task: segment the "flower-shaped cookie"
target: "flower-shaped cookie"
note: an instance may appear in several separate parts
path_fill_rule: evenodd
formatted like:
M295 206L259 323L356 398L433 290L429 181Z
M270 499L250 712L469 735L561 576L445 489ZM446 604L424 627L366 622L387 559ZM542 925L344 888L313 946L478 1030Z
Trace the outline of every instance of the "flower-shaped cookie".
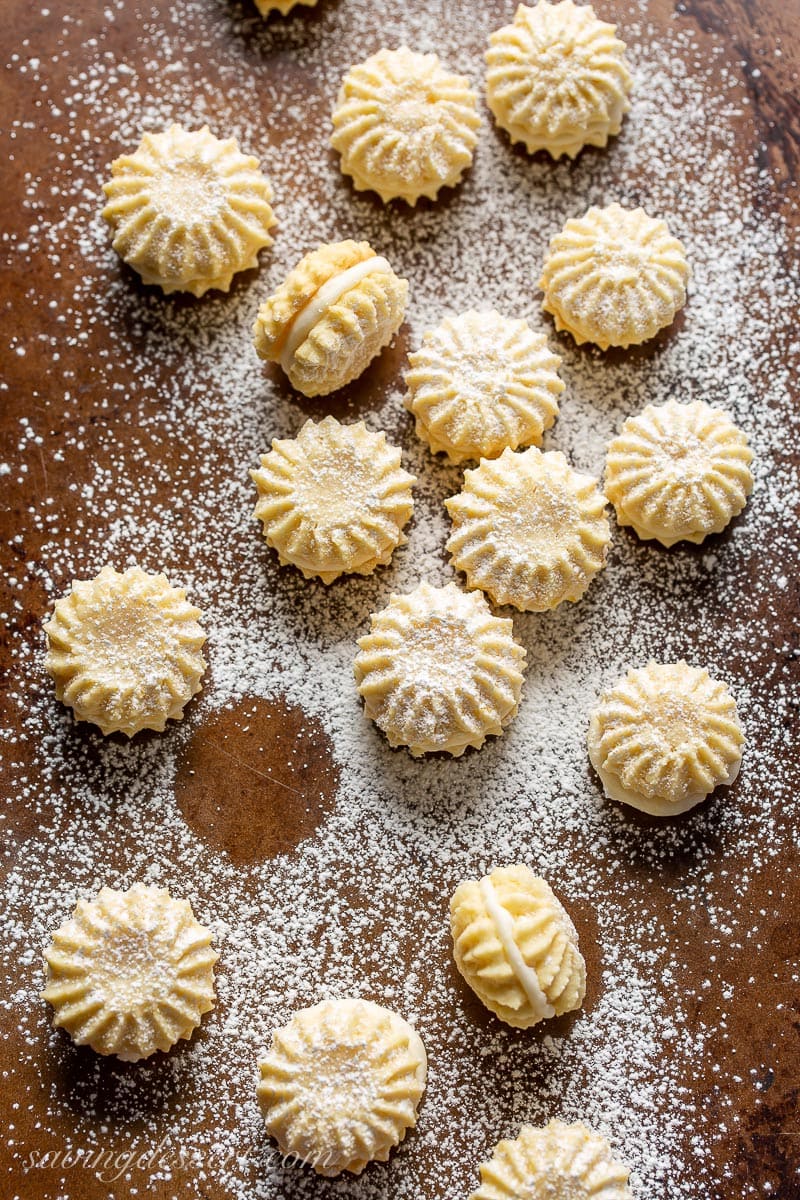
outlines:
M450 902L450 916L456 966L470 987L497 1017L516 1028L527 1028L543 1020L580 1008L585 992L585 968L574 925L547 883L523 865L498 868L479 880L468 880L460 884Z
M701 543L707 535L722 531L734 516L742 511L754 484L750 468L753 456L746 437L725 412L700 401L684 404L671 400L660 406L648 406L638 415L627 419L607 450L605 493L615 508L619 525L631 525L641 539L654 539L669 547L680 540Z
M344 79L333 115L334 133L330 143L341 155L341 171L353 178L355 189L376 191L385 203L399 197L413 206L422 195L434 200L442 186L455 186L472 160L480 122L476 96L466 78L445 70L435 54L420 54L403 46L396 50L383 49L350 70Z
M326 244L307 254L261 307L254 326L254 344L260 358L280 364L295 389L310 397L327 394L356 379L391 340L403 321L409 284L395 274L387 260L375 254L367 242L345 242Z
M396 1013L364 999L331 999L297 1012L288 1024L274 1033L270 1050L259 1064L261 1078L257 1091L268 1132L275 1138L282 1154L312 1167L321 1176L335 1176L346 1170L358 1175L370 1161L385 1161L416 1121L416 1112L426 1083L427 1061L423 1043L412 1027Z
M371 632L359 639L354 668L360 694L365 699L365 713L384 732L391 746L406 746L415 757L437 750L460 756L468 746L481 747L488 735L499 735L516 714L522 688L525 651L514 639L512 621L493 616L485 600L478 593L465 594L454 583L438 589L423 582L412 593L391 596L387 607L371 617Z
M521 452L507 449L497 460L483 460L478 468L466 471L463 491L445 502L454 526L446 547L456 569L466 573L468 588L481 588L497 604L509 604L523 611L546 611L566 600L578 601L595 575L605 564L610 531L604 499L593 477L575 472L560 452L542 452L534 447Z
M577 5L569 0L554 4L541 0L534 6L519 4L513 22L492 34L487 55L487 100L499 126L510 135L512 142L523 142L530 153L546 149L554 159L565 154L572 158L586 145L605 147L609 136L619 134L623 116L631 107L627 96L633 84L625 56L625 44L615 36L616 26L597 19L590 5Z
M206 666L202 653L205 634L197 622L202 613L187 601L185 589L172 587L163 574L150 575L136 565L120 573L107 564L94 580L74 582L69 594L56 602L52 618L44 627L50 645L44 664L55 681L56 698L73 708L76 719L97 724L105 735L119 731L130 737L143 729L164 730L167 719L181 719L185 705L201 688L200 681Z
M54 1008L53 1025L65 1028L77 1045L90 1045L97 1053L135 1062L159 1050L168 1051L178 1040L191 1037L202 1016L214 1006L214 964L219 956L211 947L211 932L198 923L188 900L174 900L167 890L137 883L125 892L103 887L92 901L79 900L71 919L57 930L45 954L48 982L42 996Z
M589 756L608 797L656 816L679 815L703 801L717 786L730 786L739 772L744 741L735 701L725 684L711 678L707 670L691 667L684 661L663 665L651 661L645 668L632 669L600 698L591 719L588 737Z
M613 1151L607 1140L580 1122L569 1124L556 1120L541 1128L524 1125L516 1139L502 1141L496 1146L492 1159L480 1167L482 1184L469 1200L540 1200L633 1200L628 1184L630 1170L615 1159Z
M261 468L250 472L260 494L254 515L262 521L267 543L278 551L281 564L296 565L307 579L317 575L327 585L344 573L371 574L377 566L388 563L395 548L407 540L402 531L413 511L412 487L417 479L401 468L401 451L387 443L386 434L369 432L363 422L344 426L330 415L317 424L308 419L295 439L273 439L271 452L261 456Z
M446 319L435 329L425 333L421 349L409 356L410 368L404 377L408 388L405 405L415 415L417 435L429 443L433 452L445 452L451 462L496 457L504 448L532 444L540 445L544 431L552 425L558 412L558 396L565 388L557 372L561 359L550 351L544 334L533 332L526 321L506 318L495 312L468 311Z
M135 153L117 158L111 165L111 180L103 186L107 201L102 214L114 231L113 247L124 261L139 273L144 283L159 285L165 293L184 290L198 297L212 288L228 291L235 273L258 266L258 251L273 244L269 231L276 224L271 205L272 189L260 171L257 158L241 154L235 139L219 140L205 127L192 133L174 124L165 133L144 134Z
M665 221L649 217L642 209L628 210L615 203L605 208L591 207L583 217L568 219L561 232L552 238L539 283L544 294L543 309L554 317L556 328L569 332L577 343L592 342L605 351L611 346L624 347L645 342L670 325L686 301L686 287L690 272L682 243L671 235Z

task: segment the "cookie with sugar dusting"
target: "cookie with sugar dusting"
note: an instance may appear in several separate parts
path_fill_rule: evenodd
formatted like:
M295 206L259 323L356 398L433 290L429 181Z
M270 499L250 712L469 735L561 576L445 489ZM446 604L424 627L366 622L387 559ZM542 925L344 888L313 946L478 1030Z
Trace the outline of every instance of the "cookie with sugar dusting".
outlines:
M100 1055L114 1055L124 1061L138 1061L192 1036L202 1017L214 1004L214 966L218 956L211 946L212 934L197 921L189 901L174 899L166 889L136 883L125 892L103 887L93 900L79 900L71 918L56 931L46 952L47 984L42 996L53 1008L53 1024L66 1030L77 1045L88 1045Z
M454 529L446 545L455 569L465 573L469 589L478 588L487 593L495 604L509 604L523 611L546 611L565 601L578 601L595 575L604 566L611 535L604 498L594 478L574 471L560 452L544 452L532 447L524 451L505 450L497 460L483 460L477 469L465 471L463 491L445 501Z
M242 154L235 139L219 140L206 127L190 132L175 123L162 133L144 133L136 152L119 157L111 164L111 179L103 186L107 201L102 214L113 230L113 248L141 277L144 283L158 285L166 293L185 291L199 297L212 288L228 292L235 274L258 266L258 251L273 244L269 231L276 223L271 205L272 190L254 157Z
M261 306L254 327L254 346L260 358L280 364L294 388L309 397L326 395L357 378L395 335L403 320L408 294L408 282L398 277L384 257L377 255L367 242L346 241L322 245L305 255L272 296Z
M317 5L317 0L254 0L260 14L265 17L274 11L284 16L289 14L292 10L301 5L308 7L313 7Z
M578 1009L585 995L585 964L579 949L575 926L547 883L523 864L497 868L481 879L461 882L449 904L455 963L468 985L497 1017L515 1028L528 1028L544 1020Z
M514 143L522 142L530 154L545 149L554 159L564 155L574 158L586 144L605 148L609 137L620 133L623 116L630 108L628 96L633 83L625 55L625 43L616 36L616 26L599 20L590 5L577 5L569 0L554 4L541 0L534 7L520 3L512 23L492 33L487 54L487 102L499 126L507 132Z
M607 448L605 493L615 508L619 525L632 526L639 538L656 540L669 547L682 540L700 544L708 535L721 532L745 506L754 483L750 467L753 457L747 438L725 411L700 401L684 404L671 400L660 406L648 406L638 415L627 419Z
M670 325L684 304L690 271L682 243L671 234L665 221L648 216L642 209L628 210L616 203L605 208L591 207L582 217L568 219L560 233L552 237L538 287L545 293L542 308L554 317L556 328L570 333L578 345L589 341L602 349L642 344Z
M421 349L411 354L405 380L408 390L404 403L416 418L416 434L428 443L434 453L444 452L451 462L497 457L505 448L531 444L540 445L544 431L552 426L558 411L558 397L565 387L558 374L561 358L550 351L545 334L533 332L526 321L507 318L495 311L483 312L472 310L444 319L436 329L425 332Z
M330 415L318 423L308 419L294 439L273 439L272 450L261 457L261 468L250 472L260 495L253 515L262 522L267 543L278 551L281 564L297 566L306 578L318 577L327 585L343 574L371 574L378 565L388 564L396 547L407 540L402 531L413 512L412 488L417 478L401 468L401 451L387 442L385 433L371 433L362 422L345 426Z
M394 1012L362 998L330 999L296 1013L288 1024L274 1033L270 1050L259 1062L260 1076L257 1093L268 1131L277 1142L282 1155L312 1167L320 1175L331 1177L347 1172L359 1175L370 1161L384 1161L416 1123L417 1109L426 1084L427 1060L422 1040L410 1024Z
M644 668L632 669L600 698L591 719L588 736L589 757L608 797L653 815L667 817L680 814L697 805L719 786L730 786L739 773L744 739L735 701L726 685L710 677L706 669L695 668L682 661L663 665L652 661Z
M634 1200L628 1184L630 1170L614 1158L614 1152L606 1139L580 1122L569 1124L552 1119L545 1127L523 1125L517 1139L500 1141L495 1148L492 1158L480 1166L481 1186L470 1196L470 1200L549 1200Z
M188 602L184 588L172 587L164 574L149 574L136 565L120 573L107 564L94 580L74 582L69 593L57 601L51 619L43 626L50 644L44 665L54 680L57 699L71 707L77 720L93 723L105 734L121 732L130 737L145 729L163 731L168 719L180 720L187 702L202 689L200 681L206 666L202 651L206 636L198 623L201 611Z
M482 595L465 593L453 583L439 589L423 582L412 593L391 596L387 607L371 617L371 631L358 640L359 651L354 662L355 678L369 718L383 731L392 747L406 746L414 757L440 750L459 757L469 745L479 749L490 735L500 735L518 711L526 652L514 639L512 620L494 617Z
M442 66L437 54L421 54L403 46L395 50L383 49L350 70L343 80L333 117L332 147L341 154L341 172L352 177L355 189L376 191L384 203L399 198L414 206L421 196L435 200L441 187L455 186L472 162L480 120L476 96L466 77L454 74Z

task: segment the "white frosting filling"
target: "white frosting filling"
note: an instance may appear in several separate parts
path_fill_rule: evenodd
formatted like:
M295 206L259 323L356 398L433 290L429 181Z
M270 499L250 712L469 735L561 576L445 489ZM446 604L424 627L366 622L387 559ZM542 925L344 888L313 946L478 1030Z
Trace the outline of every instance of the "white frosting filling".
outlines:
M527 965L514 939L513 919L498 900L493 886L488 876L480 880L479 887L486 909L496 928L498 936L515 976L522 987L535 1014L537 1020L547 1019L555 1016L555 1009L549 1003L540 985L536 971Z
M710 792L690 792L680 800L674 802L659 797L649 798L636 791L624 787L618 776L593 762L594 767L603 785L604 791L609 798L628 805L651 815L662 817L676 816L686 812L706 799ZM726 778L721 780L717 786L730 786L738 775L741 764L741 757L730 769Z
M302 344L326 310L338 301L342 295L368 275L375 273L392 273L392 267L386 259L380 256L373 256L336 275L324 283L295 318L289 330L280 358L282 369L287 372L297 350Z

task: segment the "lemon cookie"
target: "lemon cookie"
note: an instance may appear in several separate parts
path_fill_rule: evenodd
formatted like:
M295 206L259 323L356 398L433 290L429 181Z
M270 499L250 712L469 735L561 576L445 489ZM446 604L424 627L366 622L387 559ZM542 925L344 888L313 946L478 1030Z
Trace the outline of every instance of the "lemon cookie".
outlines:
M404 403L416 418L416 433L437 453L443 451L454 464L470 459L497 457L504 448L532 444L540 445L544 431L552 426L558 411L558 397L565 386L557 374L561 359L549 350L545 334L533 332L526 321L507 318L495 311L481 312L471 310L445 320L435 329L425 333L421 349L409 356L410 368L404 377L408 390Z
M191 1037L202 1016L214 1006L214 965L218 956L211 946L211 932L198 923L188 900L174 900L167 890L138 883L125 892L103 887L93 900L79 900L71 919L57 930L46 952L47 985L41 996L54 1008L53 1025L64 1028L77 1045L88 1045L100 1055L114 1055L125 1061L137 1061Z
M354 666L356 682L365 703L365 713L383 731L392 747L406 746L414 757L441 750L459 757L468 746L481 747L489 735L499 735L516 714L522 689L525 649L514 640L512 621L493 616L484 598L476 593L466 594L453 583L439 589L422 582L412 593L391 596L387 607L371 617L371 632L358 640L359 649Z
M682 243L671 234L665 221L649 217L642 209L628 210L615 203L605 208L591 207L583 217L568 219L561 232L552 238L538 287L544 292L543 309L554 317L556 328L570 333L578 345L589 341L604 350L643 343L671 324L686 300L686 287L690 273Z
M472 160L480 124L476 96L467 78L451 73L442 66L436 54L420 54L403 45L397 50L382 49L349 71L342 84L333 116L334 132L330 143L341 155L341 172L352 177L355 189L376 191L384 203L399 198L413 206L421 196L435 199L441 187L457 185Z
M105 735L119 731L130 737L143 729L164 730L167 719L180 720L186 703L201 689L200 681L206 666L201 649L207 637L198 623L201 612L187 601L184 589L171 586L164 574L148 574L136 565L120 573L107 564L94 580L74 582L69 593L56 602L52 617L44 626L50 646L44 664L54 680L57 699L71 707L77 720L97 724Z
M564 155L574 158L585 145L605 147L610 136L620 133L623 116L630 109L629 94L633 81L625 58L625 43L616 37L616 26L599 20L591 7L564 0L553 5L542 0L534 6L519 4L513 22L492 34L487 55L487 102L499 126L508 133L512 141L524 143L529 154L545 149L554 158Z
M753 456L745 435L724 411L699 401L685 405L671 400L662 405L646 407L640 414L625 421L619 434L610 444L607 451L605 493L615 508L619 525L631 525L641 539L655 539L668 547L681 540L699 543L708 535L720 532L743 510L754 483L750 468Z
M589 757L608 797L656 816L672 816L685 812L705 799L715 788L732 784L739 772L744 741L735 701L725 684L711 678L707 670L691 667L684 661L663 665L651 661L645 668L632 669L600 698L591 720L588 736Z
M317 424L308 419L294 439L273 439L271 452L261 456L261 468L250 472L260 495L253 515L262 521L267 544L278 551L281 565L294 564L306 578L317 576L327 585L344 573L371 574L377 566L388 563L395 548L407 540L402 531L413 512L412 487L417 479L401 468L401 451L388 443L385 434L369 432L363 422L344 426L330 415Z
M615 1159L613 1150L606 1139L580 1122L569 1124L553 1119L544 1127L522 1126L518 1138L499 1142L490 1161L480 1166L481 1185L469 1200L539 1200L634 1200L628 1185L630 1170Z
M505 450L497 460L483 460L478 468L466 471L462 492L444 502L453 521L453 531L446 545L456 569L466 574L468 588L480 588L497 604L509 604L523 611L546 611L565 601L577 601L585 592L592 578L605 564L610 532L604 499L594 478L574 471L560 452L542 452L534 447L521 451Z
M297 6L302 5L309 7L313 7L317 4L317 0L254 0L255 4L262 16L266 16L275 11L284 16L288 14Z
M396 275L386 259L376 254L367 242L347 241L323 245L306 255L260 309L254 327L254 344L260 358L280 364L295 389L310 397L327 394L356 379L389 342L402 324L408 293L408 283Z
M585 966L574 925L547 883L524 865L497 868L482 879L462 882L450 900L450 917L455 959L460 974L485 1005L504 1022L518 1028L527 1028L541 1021L579 1008L585 995Z
M135 153L118 157L111 165L111 180L103 186L107 199L102 215L114 230L113 246L122 259L139 273L144 283L159 285L166 294L183 290L199 297L210 289L229 290L235 273L258 266L258 251L273 244L269 231L276 223L271 206L272 188L261 172L256 158L242 154L235 139L218 140L207 127L191 132L174 123L165 133L145 133Z
M413 1028L396 1013L361 998L329 999L295 1014L289 1024L274 1032L270 1050L259 1064L261 1078L257 1091L267 1128L284 1156L312 1167L321 1176L335 1176L345 1171L359 1175L370 1161L384 1161L416 1123L416 1112L426 1084L427 1062L423 1043Z

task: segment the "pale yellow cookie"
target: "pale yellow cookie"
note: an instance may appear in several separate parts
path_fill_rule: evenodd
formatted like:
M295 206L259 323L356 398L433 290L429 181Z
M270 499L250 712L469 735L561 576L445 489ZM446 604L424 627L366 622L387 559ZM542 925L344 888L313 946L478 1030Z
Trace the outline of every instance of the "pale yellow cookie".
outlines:
M397 50L382 49L349 71L342 84L333 116L332 146L341 154L341 172L352 177L355 189L376 191L385 203L398 197L413 206L422 195L434 200L442 187L456 185L472 161L480 120L476 96L466 77L451 73L442 66L436 54L420 54L403 45Z
M218 956L211 946L211 932L198 923L188 900L174 900L167 890L138 883L125 892L103 887L92 901L79 900L71 919L57 930L46 952L47 985L41 996L54 1008L53 1024L66 1030L77 1045L88 1045L100 1055L114 1055L125 1061L137 1061L191 1037L202 1016L214 1006L214 965Z
M631 108L628 98L632 82L625 55L625 43L615 36L617 26L598 20L590 5L577 5L569 0L554 4L541 0L534 6L519 4L513 22L492 34L487 55L487 101L498 125L508 133L512 141L524 143L529 154L545 149L554 159L566 154L573 159L585 145L605 147L610 136L619 134L624 114Z
M604 350L610 347L626 347L647 341L670 324L684 304L690 271L682 243L671 235L665 221L649 217L642 209L628 210L615 203L605 208L591 207L583 217L568 219L561 232L552 238L538 287L544 292L543 309L554 317L556 328L569 332L577 343L592 342Z
M261 15L267 17L273 10L285 16L290 13L296 6L301 5L312 7L317 4L317 0L253 0Z
M524 451L505 450L497 460L483 460L477 469L465 471L463 491L444 502L453 521L453 531L446 545L455 569L465 572L469 589L480 588L497 604L509 604L523 611L546 611L565 601L578 601L595 575L604 565L611 534L604 499L594 478L574 471L560 452L542 452L533 446Z
M718 786L730 786L739 773L744 739L735 702L726 685L710 677L707 670L691 667L684 661L663 665L651 661L645 668L632 669L600 698L591 719L588 737L589 756L608 797L656 816L677 816L698 804Z
M201 689L200 681L206 666L202 651L206 636L198 623L201 612L187 601L184 588L172 587L163 574L148 574L136 565L120 573L107 564L94 580L74 582L69 593L56 602L52 617L44 626L50 646L44 664L54 680L57 699L71 707L77 720L97 724L105 735L119 731L131 737L142 729L164 730L167 719L180 720L187 702Z
M320 1175L333 1177L345 1171L359 1175L370 1161L384 1161L416 1123L416 1112L426 1084L427 1061L423 1043L413 1028L398 1014L361 998L330 999L296 1013L288 1024L274 1033L270 1050L259 1063L261 1077L257 1092L267 1129L285 1157L310 1166Z
M753 457L746 436L725 412L701 401L685 404L670 400L660 406L647 406L641 413L626 420L619 435L610 443L607 451L605 493L615 508L619 525L631 525L641 539L654 539L669 547L682 540L700 544L708 535L721 532L733 518L743 510L754 483L750 468Z
M407 541L402 531L413 512L412 487L417 479L401 468L401 451L388 443L385 434L369 432L363 422L344 426L330 415L317 424L308 419L294 439L273 439L271 452L261 456L261 468L250 472L260 496L253 515L262 521L267 543L278 551L281 564L297 566L306 578L318 577L327 585L344 573L371 574L378 565L388 564L395 548Z
M569 1124L552 1119L546 1126L539 1128L523 1125L516 1139L499 1141L490 1160L480 1166L481 1185L469 1200L634 1200L628 1184L630 1170L614 1158L614 1152L606 1139L580 1122Z
M499 735L517 713L522 688L525 651L514 639L512 621L494 617L482 596L462 592L455 583L437 589L424 582L407 595L392 594L387 607L371 617L371 632L358 640L359 650L354 663L355 678L365 703L365 713L383 731L392 747L406 746L414 757L441 750L459 757L468 746L481 747L489 735Z
M577 933L567 913L546 882L524 865L497 868L481 879L461 882L450 902L450 919L456 965L465 980L486 1006L503 1021L516 1028L528 1028L542 1021L579 1008L585 995L585 963L579 951Z
M113 247L123 260L140 274L144 283L159 285L165 293L184 290L198 297L210 289L229 290L234 274L258 266L258 251L273 244L269 231L276 223L271 206L272 188L261 172L256 158L242 154L235 139L218 140L206 126L193 133L174 123L165 133L145 133L135 153L117 158L111 165L112 179L103 186L108 201L102 214L114 231Z
M526 321L507 318L495 311L481 312L471 310L454 317L446 317L436 329L425 333L421 349L409 356L410 368L404 377L408 390L404 403L415 416L417 435L428 443L434 453L444 452L454 464L470 459L497 457L504 448L532 444L540 445L544 431L552 426L558 411L558 397L565 387L557 373L561 359L549 350L545 334L533 332Z
M254 345L260 358L280 364L295 389L310 397L327 394L356 379L391 340L402 323L408 295L408 283L396 275L387 260L374 252L367 242L346 241L326 244L307 254L261 307L254 326Z

